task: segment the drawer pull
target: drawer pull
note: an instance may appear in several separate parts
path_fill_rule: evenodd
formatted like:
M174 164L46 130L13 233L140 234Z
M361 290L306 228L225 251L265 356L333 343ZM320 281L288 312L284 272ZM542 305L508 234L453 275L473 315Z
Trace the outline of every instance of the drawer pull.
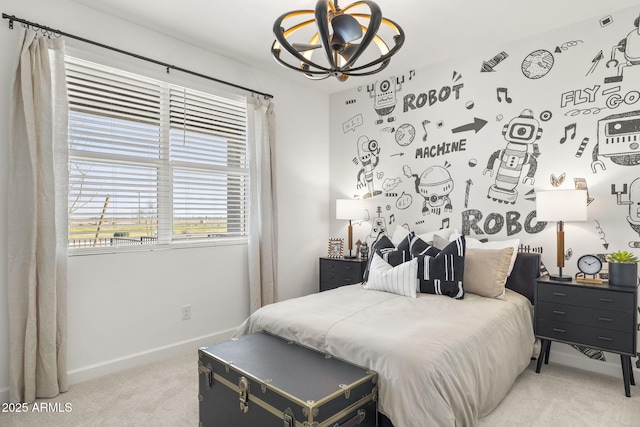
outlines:
M553 295L558 296L566 297L565 296L567 295L564 293L558 292L554 292Z
M345 270L351 270L354 268L351 266L345 266L345 268L344 266Z
M610 318L599 317L598 320L607 322L611 322L614 320Z
M555 332L566 333L566 330L561 329L557 328L553 328L554 333Z
M613 338L610 337L598 336L598 339L605 341L613 341Z
M557 310L554 310L553 313L556 314L562 315L566 315L566 312Z
M615 300L608 298L599 298L599 301L604 302L612 302Z

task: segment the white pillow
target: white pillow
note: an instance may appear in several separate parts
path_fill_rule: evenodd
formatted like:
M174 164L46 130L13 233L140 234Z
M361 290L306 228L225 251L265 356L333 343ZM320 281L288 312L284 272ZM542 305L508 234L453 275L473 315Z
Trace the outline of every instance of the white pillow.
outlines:
M434 236L437 235L447 240L452 241L456 239L450 239L450 237L453 233L455 229L439 229L441 230L431 231L426 233L420 234L415 235L420 238L425 242L429 242L434 240ZM456 238L460 235L456 232L458 235Z
M391 242L396 246L398 246L410 232L408 229L401 225L397 225L394 230L393 234L391 237Z
M418 281L417 277L418 273L418 259L416 258L393 267L382 259L376 252L372 259L369 271L368 279L363 289L383 291L414 298L417 298L417 291Z
M513 267L515 263L520 243L520 239L514 239L499 241L492 241L482 242L479 240L469 236L465 236L466 240L466 248L487 249L501 249L507 247L514 247L513 253L511 257L511 261L509 266L507 276L511 274ZM454 237L455 234L451 234L450 241L455 240Z

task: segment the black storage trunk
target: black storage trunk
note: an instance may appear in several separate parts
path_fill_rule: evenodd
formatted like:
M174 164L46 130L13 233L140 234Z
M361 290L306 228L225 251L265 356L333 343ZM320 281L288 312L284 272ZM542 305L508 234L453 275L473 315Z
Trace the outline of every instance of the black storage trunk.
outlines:
M377 426L377 373L368 370L262 331L215 345L199 349L199 408L200 426L229 427L326 427Z

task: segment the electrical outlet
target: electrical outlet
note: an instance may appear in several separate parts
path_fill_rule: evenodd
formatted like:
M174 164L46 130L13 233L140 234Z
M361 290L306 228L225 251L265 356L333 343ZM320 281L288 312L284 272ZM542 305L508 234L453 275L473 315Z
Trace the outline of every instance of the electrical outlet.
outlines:
M182 306L182 320L189 320L191 317L191 305L189 304Z

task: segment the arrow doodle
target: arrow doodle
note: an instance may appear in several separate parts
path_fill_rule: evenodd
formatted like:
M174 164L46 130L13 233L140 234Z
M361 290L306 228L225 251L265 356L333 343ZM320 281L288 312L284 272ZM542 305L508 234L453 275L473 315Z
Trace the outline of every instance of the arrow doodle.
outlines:
M468 179L466 182L465 196L464 207L467 208L468 206L469 196L470 192L470 188L473 183L471 179Z
M485 120L475 117L473 123L471 123L452 129L452 133L456 133L463 132L471 130L474 130L476 134L488 123Z
M602 50L593 58L592 63L592 65L588 72L587 72L585 76L586 76L594 72L597 67L599 63L604 57Z
M608 249L609 245L605 238L605 234L603 230L600 225L599 221L598 220L594 220L596 223L597 224L596 229L601 236L600 238L603 242L602 244L606 251Z
M391 154L390 157L397 156L403 156L404 154L402 151L401 153Z

